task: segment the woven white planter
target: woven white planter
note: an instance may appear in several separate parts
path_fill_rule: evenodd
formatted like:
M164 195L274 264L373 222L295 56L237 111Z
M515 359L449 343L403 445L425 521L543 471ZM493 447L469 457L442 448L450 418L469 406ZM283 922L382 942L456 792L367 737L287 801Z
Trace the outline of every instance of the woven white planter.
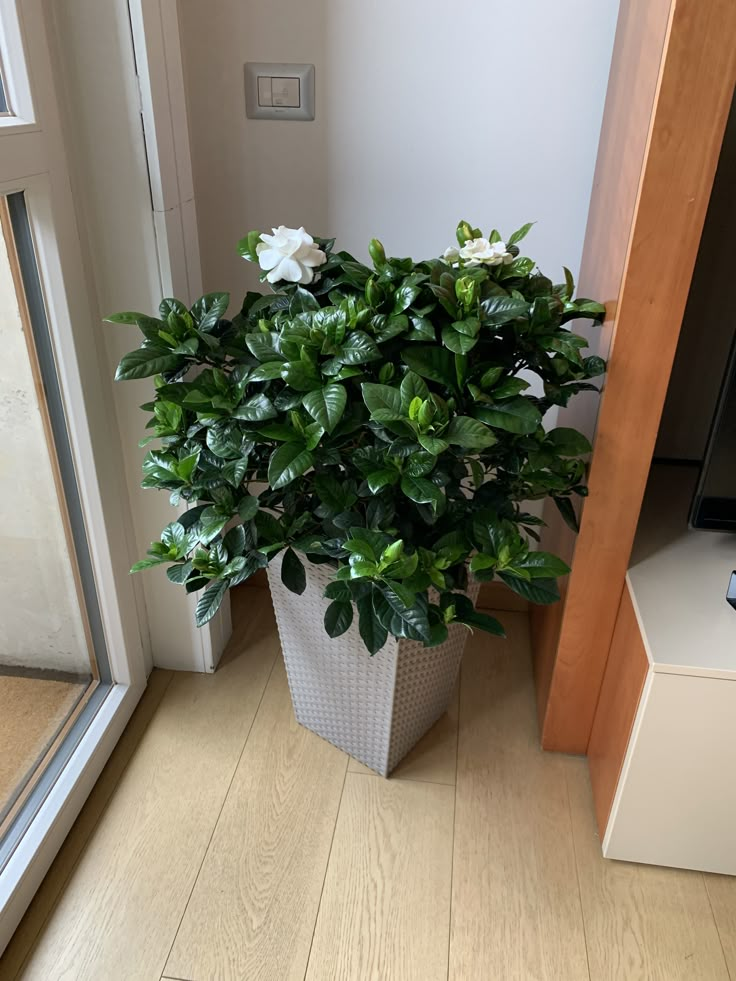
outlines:
M286 589L280 578L280 556L268 567L268 576L295 714L300 723L385 777L447 709L452 696L468 631L458 623L450 626L448 639L443 645L429 649L414 641L389 637L383 649L371 657L360 638L356 617L348 632L333 640L324 631L323 618L329 602L322 595L331 578L331 568L307 563L307 587L301 596ZM475 601L479 586L472 582L468 594Z

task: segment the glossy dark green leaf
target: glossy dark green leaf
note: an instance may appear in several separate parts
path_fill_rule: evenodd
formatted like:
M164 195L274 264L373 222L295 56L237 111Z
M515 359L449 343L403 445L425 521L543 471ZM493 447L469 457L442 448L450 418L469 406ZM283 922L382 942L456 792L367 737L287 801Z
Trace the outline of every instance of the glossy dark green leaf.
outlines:
M328 433L332 433L344 414L347 402L347 394L343 385L337 384L330 384L321 389L317 389L304 396L303 401L304 407L320 426Z
M147 347L138 349L124 356L118 366L115 377L117 381L140 379L175 370L184 365L185 360L182 356L171 353L168 348L160 347Z
M522 396L491 406L478 406L475 410L475 416L487 425L517 434L529 434L535 432L541 422L541 413L532 403Z
M445 440L449 443L458 445L465 448L480 449L486 448L496 443L498 439L484 423L472 418L463 416L456 416L451 421L444 435Z
M345 602L336 600L328 606L324 616L324 624L327 634L333 639L342 635L349 629L353 621L353 607L351 602Z
M527 580L503 572L498 575L505 584L524 598L533 603L541 605L547 605L557 602L560 598L559 590L555 579L539 579Z
M289 442L278 447L271 456L268 468L268 480L271 488L275 490L285 486L303 474L312 467L314 460L311 452L306 449L303 444L296 442Z
M306 588L306 571L300 559L291 548L287 548L283 556L281 567L281 579L284 585L291 591L297 594L302 594Z
M405 349L402 353L402 359L408 366L420 376L440 383L452 389L455 385L455 364L451 352L442 348L420 346L416 345Z
M196 606L195 620L198 627L203 626L212 619L217 612L228 589L228 580L214 581L205 589Z

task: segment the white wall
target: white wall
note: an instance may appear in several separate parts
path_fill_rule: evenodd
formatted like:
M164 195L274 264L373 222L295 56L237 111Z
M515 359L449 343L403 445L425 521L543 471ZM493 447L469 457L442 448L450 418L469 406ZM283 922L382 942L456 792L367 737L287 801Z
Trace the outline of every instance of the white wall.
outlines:
M577 271L580 260L619 0L528 0L524 3L472 0L454 8L443 0L238 0L179 0L205 289L229 289L237 300L252 279L234 250L237 240L249 230L283 222L338 237L338 244L364 257L369 239L378 235L392 254L434 255L450 243L457 221L463 217L486 229L497 225L505 234L529 219L539 222L529 239L529 250L555 280L563 263ZM314 122L245 120L242 64L247 60L312 62L317 66L316 117Z

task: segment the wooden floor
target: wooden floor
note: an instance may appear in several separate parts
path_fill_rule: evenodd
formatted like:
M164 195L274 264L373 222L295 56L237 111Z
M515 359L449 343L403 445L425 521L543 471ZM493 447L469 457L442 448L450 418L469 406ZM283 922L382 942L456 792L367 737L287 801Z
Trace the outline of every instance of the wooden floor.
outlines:
M736 880L696 873L606 862L600 857L585 761L539 751L525 613L505 613L509 642L475 636L468 645L456 705L389 781L374 775L294 722L267 593L245 609L254 618L237 624L229 655L214 677L155 672L143 701L0 964L0 977L52 981L236 980L241 981L368 981L524 981L736 979Z

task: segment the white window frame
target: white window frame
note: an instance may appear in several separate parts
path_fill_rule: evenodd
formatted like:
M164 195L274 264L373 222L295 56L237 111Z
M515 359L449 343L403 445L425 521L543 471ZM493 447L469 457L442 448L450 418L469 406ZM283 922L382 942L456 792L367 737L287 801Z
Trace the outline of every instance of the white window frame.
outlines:
M11 114L0 117L0 193L24 192L44 295L97 588L113 683L111 688L0 874L0 951L4 948L71 826L146 686L146 675L134 593L128 574L131 555L119 515L128 502L121 499L115 459L116 429L104 387L90 285L85 273L50 64L51 60L42 0L0 0L0 54Z

